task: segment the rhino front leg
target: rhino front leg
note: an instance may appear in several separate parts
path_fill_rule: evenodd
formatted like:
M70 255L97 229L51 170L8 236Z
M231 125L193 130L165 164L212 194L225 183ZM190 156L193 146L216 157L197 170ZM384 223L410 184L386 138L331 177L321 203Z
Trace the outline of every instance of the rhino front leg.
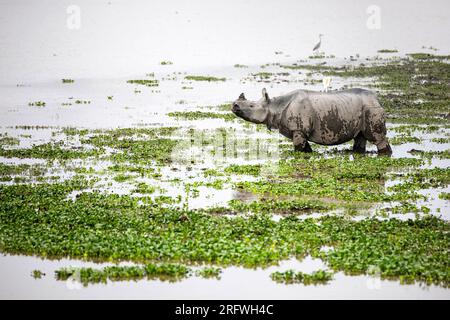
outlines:
M392 155L392 150L389 144L388 139L386 136L387 129L386 131L384 110L380 107L374 107L372 108L368 108L366 112L366 117L367 121L366 128L366 132L364 132L364 136L370 141L376 145L379 155Z
M366 149L366 145L367 139L363 136L364 135L360 132L354 139L353 151L356 152L361 153L365 153Z
M299 131L294 131L293 134L293 139L294 149L295 151L308 152L312 152L312 151L311 147L306 139L303 134Z

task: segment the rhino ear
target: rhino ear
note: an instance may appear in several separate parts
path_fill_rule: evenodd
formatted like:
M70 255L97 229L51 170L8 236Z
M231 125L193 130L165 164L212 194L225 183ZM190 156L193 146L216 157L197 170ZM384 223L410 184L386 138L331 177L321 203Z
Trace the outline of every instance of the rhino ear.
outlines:
M264 99L268 102L270 102L270 99L268 94L265 88L263 88L262 91L262 95Z
M244 93L241 93L239 97L239 100L246 100Z

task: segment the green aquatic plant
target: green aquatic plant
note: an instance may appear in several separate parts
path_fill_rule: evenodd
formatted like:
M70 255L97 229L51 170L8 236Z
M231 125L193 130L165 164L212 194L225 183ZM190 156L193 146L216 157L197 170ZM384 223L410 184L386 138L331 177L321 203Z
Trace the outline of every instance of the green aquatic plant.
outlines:
M205 267L201 269L200 269L195 272L196 275L206 279L214 278L219 280L222 272L222 270L221 268L211 267Z
M414 155L417 155L421 157L422 158L429 159L433 158L446 159L450 159L450 149L449 149L442 151L428 151L413 149L412 149L408 151L408 152Z
M149 279L157 279L165 281L173 282L187 277L191 271L190 268L183 265L166 263L156 264L151 263L141 266L109 266L102 269L66 267L55 271L55 276L57 280L65 280L72 278L80 282L85 286L96 283L106 283L107 280L114 281L137 280L146 278Z
M145 194L149 194L154 193L156 189L155 187L143 182L139 182L136 187L133 191L135 193Z
M226 81L226 78L220 78L212 76L208 76L192 75L187 75L189 76L185 76L185 80L200 81L214 82L221 81Z
M18 145L20 144L20 140L17 138L5 136L6 137L0 137L0 146L13 146Z
M395 49L381 49L376 52L381 53L396 53L399 51Z
M194 188L196 188L200 186L204 186L212 188L219 190L224 188L224 185L230 181L228 178L227 180L221 179L213 179L215 180L205 181L198 181L191 183L185 184L186 187L188 185L192 187L198 192L198 190Z
M78 99L73 102L76 104L89 104L92 102L88 100L80 100Z
M3 149L0 145L0 156L10 158L14 157L21 158L34 158L55 159L59 159L64 160L78 158L83 158L95 156L102 154L105 151L101 149L96 149L86 150L75 148L64 148L62 143L46 143L39 145L34 145L30 148L10 149Z
M119 182L123 182L128 181L134 178L134 176L130 175L122 174L120 174L116 176L113 179L114 181Z
M223 170L227 173L238 174L242 174L255 176L259 176L261 171L261 165L231 165L227 167Z
M168 138L178 127L161 127L159 128L124 128L104 131L100 131L82 140L82 143L92 145L101 149L107 147L119 151L110 156L112 160L119 163L130 162L134 164L149 164L156 163L161 164L170 162L173 148L178 144L177 140ZM137 139L138 136L143 139Z
M236 188L259 194L274 196L287 196L304 197L304 196L328 199L332 198L339 201L374 202L413 199L420 197L414 190L408 191L403 190L392 194L386 193L384 182L390 170L408 167L415 167L424 162L420 159L355 156L353 160L347 156L339 156L328 158L317 155L311 155L288 153L294 155L292 159L281 160L278 165L278 174L271 179L260 179L256 181L242 181L235 184Z
M12 175L19 175L26 174L32 177L36 177L41 176L46 172L46 169L42 167L43 166L37 164L33 165L23 164L16 165L12 164L6 164L0 163L0 177Z
M440 199L449 200L450 200L450 193L446 192L442 192L444 193L440 193L439 196Z
M46 104L45 102L41 101L34 101L36 102L31 102L27 104L30 106L44 107Z
M249 203L234 199L229 201L229 205L232 210L236 212L270 213L271 214L286 214L305 213L317 211L328 211L337 207L336 204L331 203L327 203L323 201L308 199L285 200L271 199L266 198L259 201L254 201Z
M74 83L74 80L72 79L62 79L62 83Z
M336 271L340 270L353 273L365 273L369 266L375 265L380 268L382 276L446 285L450 284L450 275L448 271L448 255L443 248L448 248L450 226L448 222L432 217L404 221L393 219L386 220L366 219L355 221L336 216L326 216L319 218L298 219L291 215L276 222L267 214L230 218L220 215L211 215L201 211L188 211L165 206L166 200L160 204L148 198L93 192L79 192L74 201L67 196L74 191L87 189L91 184L88 180L77 178L60 183L31 185L0 185L0 248L2 252L30 254L46 257L66 257L108 261L126 260L147 263L154 259L173 262L185 261L223 265L261 266L275 263L293 256L301 257L310 254L323 260ZM324 253L319 250L324 245L333 246L334 250ZM103 279L95 273L95 277Z
M413 203L407 201L403 201L398 205L384 208L377 210L377 213L381 215L382 216L388 216L388 214L405 214L412 213L416 214L420 213L427 214L431 211L430 210L429 208L425 206L419 206Z
M45 277L45 273L41 272L43 271L37 270L33 270L31 274L34 279L41 279L44 275Z
M421 141L421 139L415 136L401 135L399 136L395 136L395 137L390 139L390 143L393 145L398 145L406 143L420 143Z
M136 84L143 85L149 87L155 87L159 86L159 81L155 79L141 79L139 80L129 80L126 82L132 84Z
M325 284L329 282L329 281L333 279L333 272L328 272L324 270L319 270L315 271L310 274L301 272L297 272L293 270L288 270L283 272L275 272L271 274L272 280L281 283L290 284L297 283L301 283L305 285L309 285L314 284L314 285L321 284Z
M261 79L268 79L273 76L273 73L267 72L259 72L251 75L253 76L253 77Z
M442 138L435 138L431 139L431 141L436 143L443 144L450 144L450 138L444 138L440 137Z
M203 111L178 111L176 112L170 112L167 114L168 116L180 119L192 120L209 119L223 119L227 121L232 121L237 119L235 115L230 113L207 112Z

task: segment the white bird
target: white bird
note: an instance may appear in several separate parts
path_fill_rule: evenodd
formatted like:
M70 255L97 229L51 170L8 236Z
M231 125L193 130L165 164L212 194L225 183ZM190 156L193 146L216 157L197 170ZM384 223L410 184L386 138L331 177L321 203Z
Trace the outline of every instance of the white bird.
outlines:
M332 78L330 77L324 77L322 81L325 92L327 92L330 87L331 89L331 84Z
M319 41L315 46L313 49L313 51L317 52L319 49L321 45L321 39L323 35L324 34L319 34Z

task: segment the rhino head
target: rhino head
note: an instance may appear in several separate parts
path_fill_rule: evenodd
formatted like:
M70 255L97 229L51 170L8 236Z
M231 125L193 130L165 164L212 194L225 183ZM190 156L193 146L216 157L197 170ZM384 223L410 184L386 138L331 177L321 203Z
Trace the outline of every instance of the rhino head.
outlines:
M270 99L268 94L265 88L262 91L262 96L260 100L256 101L251 101L246 99L243 92L239 97L239 98L232 103L232 107L231 111L236 115L241 118L247 121L258 124L264 123L267 118L269 114L269 109Z

